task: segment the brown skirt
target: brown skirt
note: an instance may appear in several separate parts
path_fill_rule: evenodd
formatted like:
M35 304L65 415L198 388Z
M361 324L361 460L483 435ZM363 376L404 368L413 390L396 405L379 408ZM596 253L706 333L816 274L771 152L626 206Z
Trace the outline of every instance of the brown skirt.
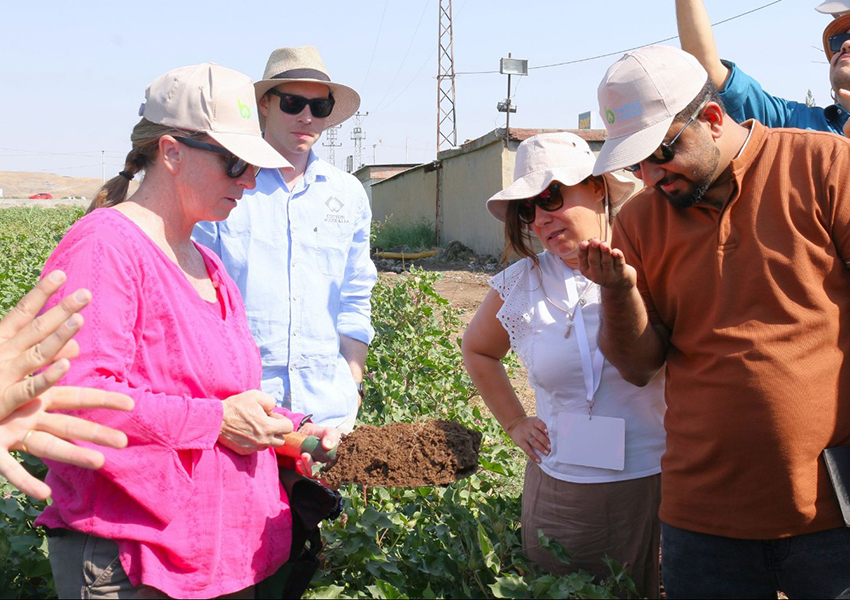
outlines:
M600 581L611 573L601 559L607 555L627 568L641 597L659 598L659 568L660 522L658 515L660 500L660 474L619 482L582 484L563 481L549 476L533 461L529 460L526 469L522 502L522 536L523 548L527 556L546 571L561 575L583 568ZM538 530L542 530L545 536L559 542L571 556L570 564L562 563L538 543Z

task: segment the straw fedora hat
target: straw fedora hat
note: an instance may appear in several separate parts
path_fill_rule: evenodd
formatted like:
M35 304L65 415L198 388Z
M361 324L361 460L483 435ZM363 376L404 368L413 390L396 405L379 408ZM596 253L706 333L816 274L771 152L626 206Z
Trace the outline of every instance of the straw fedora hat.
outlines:
M843 14L833 19L826 27L823 33L823 46L827 59L831 62L833 55L829 47L829 37L836 34L850 31L850 14Z
M546 190L553 181L569 186L579 184L593 173L595 158L586 141L573 133L563 132L538 134L523 141L517 149L513 183L490 198L486 204L488 211L499 221L505 222L508 202L532 198ZM602 174L607 187L607 193L614 208L619 207L633 194L636 184L630 179L611 173Z
M277 48L268 59L262 79L254 84L257 104L270 89L283 83L294 82L305 82L318 83L328 86L335 99L334 111L326 119L325 125L326 129L344 121L356 113L360 105L360 95L350 87L332 81L316 48L311 46Z

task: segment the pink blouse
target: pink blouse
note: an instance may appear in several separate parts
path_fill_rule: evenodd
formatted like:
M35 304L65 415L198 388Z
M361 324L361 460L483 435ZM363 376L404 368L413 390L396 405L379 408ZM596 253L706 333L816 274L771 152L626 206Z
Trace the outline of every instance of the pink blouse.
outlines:
M121 450L99 448L106 456L105 466L96 472L48 460L47 481L53 491L53 502L36 521L38 525L70 529L118 541L121 562L132 583L150 585L173 597L196 598L212 597L239 591L273 574L288 558L291 540L291 518L288 500L280 484L274 451L268 450L241 457L217 442L223 416L222 399L261 386L261 360L250 332L240 293L215 254L199 246L218 296L216 304L203 300L181 271L139 227L115 209L98 209L75 224L50 257L43 272L58 268L66 272L65 294L83 286L93 293L93 301L82 313L86 322L76 337L82 351L61 383L122 392L136 400L131 413L103 410L78 411L92 420L126 432L130 446ZM302 416L283 411L298 426ZM51 306L62 298L61 292L51 300Z

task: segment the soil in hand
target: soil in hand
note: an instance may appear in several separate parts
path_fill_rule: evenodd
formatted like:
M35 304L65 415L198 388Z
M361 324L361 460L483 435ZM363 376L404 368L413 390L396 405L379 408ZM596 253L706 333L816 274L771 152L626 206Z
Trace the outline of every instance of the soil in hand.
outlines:
M474 473L478 465L478 457L482 436L480 432L468 429L457 423L440 420L418 423L394 423L381 427L361 426L342 438L337 451L337 459L320 475L325 484L334 489L345 483L354 483L371 486L413 487L449 484Z

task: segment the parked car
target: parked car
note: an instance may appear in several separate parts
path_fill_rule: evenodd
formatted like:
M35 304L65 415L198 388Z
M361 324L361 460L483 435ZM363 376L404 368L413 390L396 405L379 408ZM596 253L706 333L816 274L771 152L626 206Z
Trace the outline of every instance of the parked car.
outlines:
M53 199L52 195L48 193L38 193L29 197L29 199Z

